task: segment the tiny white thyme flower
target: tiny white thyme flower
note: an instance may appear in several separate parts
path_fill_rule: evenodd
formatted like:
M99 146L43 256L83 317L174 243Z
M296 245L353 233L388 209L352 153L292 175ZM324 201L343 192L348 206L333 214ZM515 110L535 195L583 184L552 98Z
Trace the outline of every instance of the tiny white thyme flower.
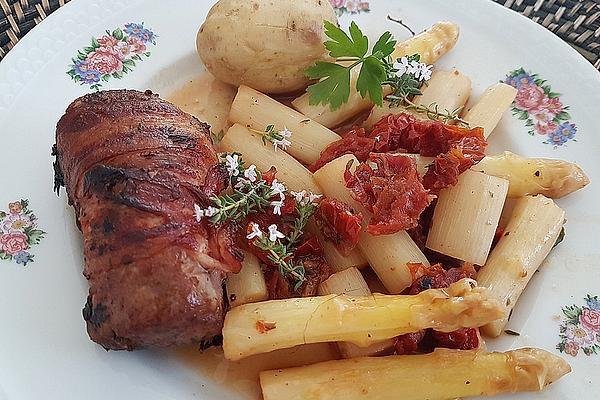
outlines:
M234 188L238 190L242 190L247 184L251 183L250 181L243 178L239 178L236 183L235 182Z
M410 62L410 66L406 69L408 73L414 75L418 80L421 70L420 65L421 64L414 60Z
M297 203L301 203L304 199L306 196L306 190L302 190L301 192L297 192L291 191L292 196L294 196L295 200Z
M318 195L311 193L313 192L308 192L304 190L300 192L289 192L293 195L296 202L297 203L301 205L306 205L308 204L313 203L318 199L322 197L322 195Z
M283 201L281 200L279 201L271 201L271 206L273 206L273 214L277 215L281 215L281 209L283 206Z
M314 193L310 192L308 199L310 203L314 203L317 200L322 197L322 195L312 194Z
M259 131L251 129L254 132L258 133L262 135L262 140L265 145L269 142L273 144L275 152L280 146L284 151L292 144L290 140L287 139L292 136L293 132L286 128L285 126L283 130L276 131L274 125L270 123L266 128L264 132Z
M286 198L285 197L284 192L287 190L285 186L276 179L274 179L271 185L271 188L273 196L279 194L282 201Z
M256 166L253 164L244 171L244 177L248 179L251 182L256 182L257 178Z
M291 144L291 142L285 138L280 140L278 139L273 139L272 142L274 146L274 150L277 151L278 147L281 147L282 150L286 150Z
M245 237L249 240L251 240L258 237L262 237L263 233L261 230L259 225L255 223L251 223L251 227L252 231Z
M202 218L203 216L204 218L204 211L198 204L194 204L194 208L195 212L194 211L194 216L197 222L200 222Z
M198 223L199 222L200 222L203 217L211 217L216 214L219 210L217 208L210 206L206 209L202 209L201 207L194 203L194 207L195 211L194 215Z
M433 65L428 65L424 63L421 63L419 67L420 69L420 75L419 80L422 81L427 81L431 78Z
M239 158L238 154L227 154L225 158L226 164L227 169L231 177L232 176L237 176L239 173Z
M275 242L278 238L285 238L285 235L279 231L278 230L277 225L273 224L268 227L269 233L269 239L271 242Z
M292 136L292 132L285 127L284 128L284 129L278 132L279 134L285 138L290 138Z
M211 217L220 211L218 210L220 209L210 206L209 206L205 211L205 216Z
M400 61L395 63L393 68L398 70L397 74L401 76L402 75L407 72L409 67L410 67L410 64L407 57L405 56L400 59Z

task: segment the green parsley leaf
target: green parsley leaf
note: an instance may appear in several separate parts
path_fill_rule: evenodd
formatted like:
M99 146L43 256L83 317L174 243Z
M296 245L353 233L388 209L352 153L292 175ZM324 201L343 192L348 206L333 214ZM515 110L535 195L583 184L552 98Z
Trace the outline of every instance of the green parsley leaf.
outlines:
M368 54L369 43L367 38L355 22L351 23L348 34L329 21L324 21L325 35L330 39L324 43L331 57L350 62L350 64L344 65L320 61L305 71L306 75L311 79L320 79L321 81L308 87L310 105L326 104L330 105L331 110L335 110L348 101L350 93L350 73L353 68L360 66L360 70L356 88L364 99L368 94L373 102L381 106L383 99L382 83L386 80L391 65L388 60L395 47L396 42L390 33L386 32L378 39L371 54Z
M366 54L368 47L368 38L362 34L356 23L352 22L350 29L351 38L343 30L332 23L328 21L324 21L325 33L331 40L324 43L326 49L330 51L330 56L335 58L342 57L354 57L361 58Z
M386 57L390 55L394 52L397 41L393 39L392 34L387 30L378 40L374 46L372 51L373 55L377 55L381 58Z
M359 74L357 82L357 89L363 98L365 98L367 93L372 101L377 105L382 105L383 97L382 82L385 81L387 76L386 71L380 60L379 60L373 56L369 56L364 61Z
M309 100L309 104L313 105L324 104L329 104L332 110L338 109L343 103L347 102L350 92L350 69L338 64L323 62L318 62L314 65L306 70L307 76L311 79L315 79L326 78L321 81L308 87L306 91L310 94Z

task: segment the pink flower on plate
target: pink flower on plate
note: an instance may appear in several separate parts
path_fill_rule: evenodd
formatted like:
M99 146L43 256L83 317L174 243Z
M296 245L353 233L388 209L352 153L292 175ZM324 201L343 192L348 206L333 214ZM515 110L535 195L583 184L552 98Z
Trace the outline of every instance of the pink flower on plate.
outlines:
M370 11L370 6L368 2L360 2L359 4L359 8L364 11Z
M118 45L113 48L117 53L119 56L121 60L123 60L130 54L131 50L130 46L128 43L124 42L119 42Z
M11 202L13 203L9 203L9 212L12 214L17 214L21 213L22 209L23 209L21 203L19 202Z
M566 353L574 357L577 356L579 349L580 348L578 344L573 342L567 342L565 345L565 353Z
M542 109L531 114L536 123L535 127L536 131L540 134L549 134L556 131L558 125L552 121L555 115L551 113L546 110L547 109Z
M9 255L14 255L29 248L28 239L24 233L20 232L11 232L0 235L0 249Z
M119 40L112 36L104 35L96 40L101 47L110 48L114 48L119 42Z
M570 324L566 326L566 331L565 333L567 338L572 342L584 347L593 344L594 340L594 334L585 329L578 325Z
M89 69L99 71L102 75L106 74L110 74L114 72L121 72L123 69L123 64L119 53L113 49L104 47L100 47L88 55L86 60Z
M544 110L548 113L553 115L554 116L561 112L562 111L564 107L562 103L560 102L559 98L551 98L546 96L543 100L542 106Z
M351 0L347 0L345 6L346 10L352 13L355 13L359 11L359 5L357 1Z
M333 8L337 9L340 8L344 7L346 0L329 0Z
M146 46L144 42L138 38L136 37L130 37L127 42L129 46L130 51L136 54L140 54L146 51Z
M542 135L547 135L552 133L556 131L558 127L559 126L555 123L551 121L547 122L538 121L535 125L535 128L536 132Z
M594 310L584 307L581 314L579 319L582 326L592 333L600 333L600 311Z
M32 225L31 219L27 215L21 214L9 214L1 221L0 226L0 231L6 233L14 232L18 231L22 231L26 228Z
M515 106L520 109L525 111L532 112L540 111L543 107L544 102L547 97L544 92L542 88L534 84L527 84L521 86L518 91L517 95L515 99Z

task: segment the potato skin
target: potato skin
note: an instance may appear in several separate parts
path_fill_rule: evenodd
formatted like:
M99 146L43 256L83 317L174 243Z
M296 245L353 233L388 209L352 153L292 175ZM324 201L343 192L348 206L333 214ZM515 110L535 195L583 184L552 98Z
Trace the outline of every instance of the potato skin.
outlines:
M220 0L213 6L198 33L196 42L198 52L207 69L217 78L233 85L244 84L266 93L287 93L304 89L310 82L304 75L304 70L319 60L328 59L327 51L322 44L327 39L324 33L323 21L328 20L337 25L337 17L328 0Z

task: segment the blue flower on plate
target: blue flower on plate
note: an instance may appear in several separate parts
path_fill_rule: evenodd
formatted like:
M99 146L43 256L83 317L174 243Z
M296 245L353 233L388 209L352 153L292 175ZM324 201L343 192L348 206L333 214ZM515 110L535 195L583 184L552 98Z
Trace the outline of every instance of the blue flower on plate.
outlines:
M141 33L144 29L143 24L132 23L128 23L124 25L125 29L125 33L130 36L137 37L141 39Z
M131 23L127 23L129 24L125 24L125 31L130 37L134 37L139 39L145 43L149 43L156 44L156 40L157 36L154 32L146 28L144 28L143 24Z
M569 140L574 138L576 134L577 129L575 124L567 121L562 123L558 126L557 130L550 134L550 142L556 146L561 146Z
M505 81L505 83L519 89L522 85L531 84L534 82L534 78L530 75L526 73L519 73L519 74L512 76L508 76Z
M590 309L600 311L600 299L596 296L592 297L588 295L589 296L585 299L587 304Z
M156 39L157 35L156 35L150 30L144 28L141 33L141 34L140 38L143 42L148 43L156 44Z
M75 72L81 79L82 84L89 84L96 83L100 81L101 76L100 72L93 70L89 70L86 60L79 60L74 64L73 68Z
M31 261L31 254L25 251L21 251L14 255L14 259L17 264L27 265L28 262Z

